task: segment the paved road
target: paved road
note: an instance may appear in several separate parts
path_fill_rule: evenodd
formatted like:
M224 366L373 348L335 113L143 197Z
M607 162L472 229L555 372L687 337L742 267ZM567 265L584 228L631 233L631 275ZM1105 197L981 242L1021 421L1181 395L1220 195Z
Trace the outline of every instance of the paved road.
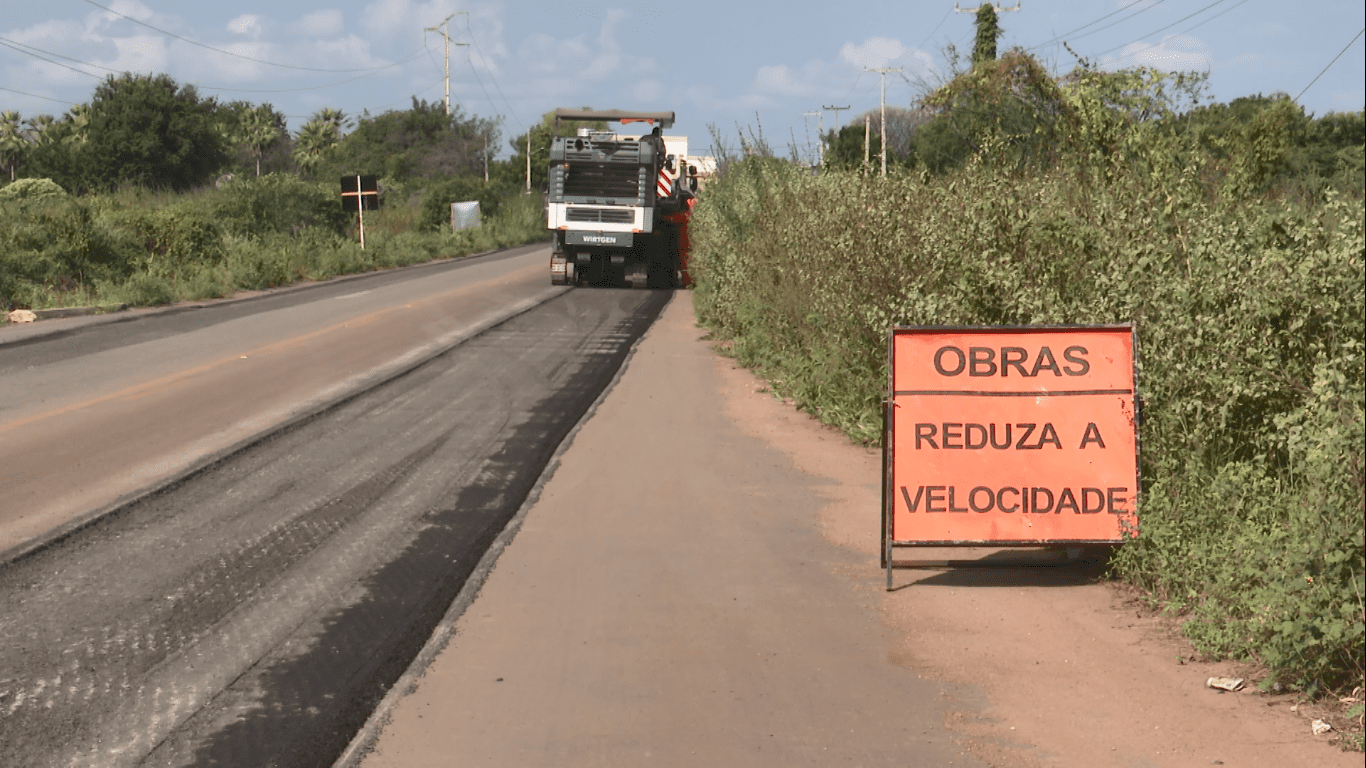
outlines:
M390 275L379 281L232 306L217 323L187 312L0 349L0 379L58 382L60 369L87 383L17 404L1 395L0 430L33 436L43 424L75 440L67 461L32 464L47 475L5 477L36 499L82 493L82 466L114 475L161 460L143 432L181 441L171 453L192 466L195 431L217 423L220 432L283 419L289 427L0 569L0 765L328 765L417 652L493 537L522 502L555 447L618 369L628 349L669 299L669 293L600 290L545 293L544 250L426 272L416 281ZM292 421L344 373L359 382L474 328L519 300L538 304L408 373L313 416ZM141 356L153 370L143 373L107 361ZM118 437L104 439L82 427L118 427ZM132 410L145 420L130 429L120 425Z
M139 489L191 467L201 458L224 449L440 349L485 325L565 290L548 286L545 246L533 246L484 257L361 277L196 309L109 316L101 326L79 318L0 328L0 489L0 552L10 550Z

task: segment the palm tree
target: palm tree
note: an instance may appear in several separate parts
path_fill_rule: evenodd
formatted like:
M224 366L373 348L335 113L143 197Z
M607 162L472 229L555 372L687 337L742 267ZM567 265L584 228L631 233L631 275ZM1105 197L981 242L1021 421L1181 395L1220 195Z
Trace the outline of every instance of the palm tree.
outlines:
M339 142L339 136L334 124L315 118L301 127L294 140L294 159L306 172L311 173L327 152Z
M64 122L70 123L72 131L63 140L71 144L83 144L87 141L91 110L89 104L77 104L70 109L64 118Z
M284 131L273 108L268 104L264 104L248 112L244 133L247 144L255 160L256 168L256 176L260 177L260 166L263 153Z
M331 107L325 107L313 113L309 122L321 122L331 125L338 138L340 138L344 130L351 127L355 122L342 111Z
M16 111L11 110L0 113L0 164L8 165L12 182L15 178L17 165L29 147L29 143L21 128L21 115Z

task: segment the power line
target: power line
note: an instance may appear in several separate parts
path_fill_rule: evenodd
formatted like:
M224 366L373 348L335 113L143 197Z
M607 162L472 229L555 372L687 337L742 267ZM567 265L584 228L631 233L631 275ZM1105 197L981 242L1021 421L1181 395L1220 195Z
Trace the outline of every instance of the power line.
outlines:
M0 46L4 46L56 66L61 67L86 76L100 79L101 76L81 70L66 64L52 60L18 47L23 44L13 44L6 40L0 37Z
M857 87L861 79L863 72L862 68L858 74L854 83L849 90L845 95L845 99L847 100Z
M466 62L485 96L494 114L499 114L498 110L489 93L479 77L477 72L477 68L473 65L472 61L467 52ZM520 121L517 122L521 125Z
M951 8L944 16L932 31L931 31L917 48L922 47L928 42L947 19L954 12Z
M4 91L17 94L24 96L46 100L69 105L73 105L76 103L50 97L33 94L1 86L0 87L0 91Z
M1109 24L1073 38L1072 41L1092 35L1128 21L1149 10L1162 4L1166 0L1158 0L1152 4L1139 9L1132 14L1125 18L1114 21Z
M441 85L442 81L437 81L407 98L410 99L415 97L422 96ZM378 110L386 110L398 104L402 103L406 99L400 99L376 108Z
M307 71L333 73L366 72L375 72L391 68L405 62L400 62L379 67L343 69L318 68L284 64L277 63L251 57L207 45L159 28L126 15L91 0L84 0L84 2L139 25L169 37L212 51L232 57L276 67Z
M0 36L0 45L5 45L26 54L60 66L65 66L57 62L53 62L33 53L33 51L87 66L115 73L120 71L100 65L65 56L60 54L5 38ZM90 73L80 72L89 75Z
M512 117L517 122L519 126L529 131L521 122L510 104L503 93L490 68L489 73L490 78ZM467 14L466 22L467 32L475 49L483 60L488 61L488 57L484 55L479 47L470 27L469 17ZM470 60L471 71L475 72L477 81L479 80L476 69ZM482 87L482 81L480 80L481 89Z
M1227 0L1214 0L1214 2L1172 23L1155 30L1129 42L1107 50L1095 55L1099 57L1120 49L1163 31L1179 24Z
M296 88L276 89L256 89L238 88L226 86L196 85L196 87L204 90L249 93L285 93L327 89L369 78L378 72L377 70L367 72L361 75L341 81L329 84ZM407 59L397 62L392 66L396 66L410 62L421 56L424 51L419 51Z
M1239 7L1247 2L1247 0L1240 0L1236 4L1225 9L1216 14L1189 27L1178 34L1186 34L1203 25Z
M1028 49L1032 51L1059 41L1073 34L1131 8L1145 0L1132 0L1134 1L1119 8L1112 12L1068 32L1057 36L1052 39Z
M1366 28L1363 28L1339 53L1300 93L1293 101L1298 102L1300 97L1311 87L1356 41L1362 37L1363 33L1366 33Z

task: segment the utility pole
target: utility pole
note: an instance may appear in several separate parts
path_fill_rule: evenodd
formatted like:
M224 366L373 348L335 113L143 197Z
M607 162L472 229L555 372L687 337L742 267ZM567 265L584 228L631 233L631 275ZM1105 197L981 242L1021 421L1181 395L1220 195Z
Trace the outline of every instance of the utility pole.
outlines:
M870 124L870 118L865 115L865 131L863 147L864 151L863 166L865 175L867 173L867 169L869 162Z
M823 106L823 110L835 111L835 127L834 129L837 133L839 129L839 111L851 109L849 105L841 107L835 106L830 106Z
M823 112L813 112L802 113L804 120L804 127L808 126L804 118L811 116L818 116L818 165L823 165L823 153L824 149L823 138ZM809 145L809 132L808 135L808 147Z
M449 66L449 48L452 44L466 47L470 44L458 43L452 43L448 33L448 22L455 15L464 14L468 16L468 12L461 11L450 14L441 22L441 29L436 26L424 28L424 32L431 31L441 33L445 42L445 112L448 117L451 113Z
M889 72L901 72L903 68L891 68L887 67L879 68L871 68L865 67L864 71L872 71L880 73L881 87L881 139L880 143L881 151L881 175L885 177L887 171L886 158L886 148L887 142L885 112L885 99L886 95L885 84L885 75Z
M1005 7L995 4L991 4L993 8L997 13L1011 11L1021 11L1021 0L1017 0L1017 4L1013 7ZM975 13L980 10L980 6L973 8L961 8L955 1L954 11L961 13Z

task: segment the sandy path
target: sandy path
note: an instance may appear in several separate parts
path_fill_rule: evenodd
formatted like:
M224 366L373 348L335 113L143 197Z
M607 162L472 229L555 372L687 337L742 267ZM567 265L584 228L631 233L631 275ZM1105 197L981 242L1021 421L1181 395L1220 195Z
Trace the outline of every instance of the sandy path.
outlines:
M1204 679L1230 668L1175 661L1182 648L1122 601L1121 593L1074 570L897 572L897 591L885 593L876 560L880 459L765 393L752 375L711 352L694 322L689 295L680 293L642 343L622 379L581 431L522 528L414 693L400 701L365 766L578 765L1155 766L1359 766L1361 760L1308 736L1308 721L1255 693L1219 694L1202 687Z

